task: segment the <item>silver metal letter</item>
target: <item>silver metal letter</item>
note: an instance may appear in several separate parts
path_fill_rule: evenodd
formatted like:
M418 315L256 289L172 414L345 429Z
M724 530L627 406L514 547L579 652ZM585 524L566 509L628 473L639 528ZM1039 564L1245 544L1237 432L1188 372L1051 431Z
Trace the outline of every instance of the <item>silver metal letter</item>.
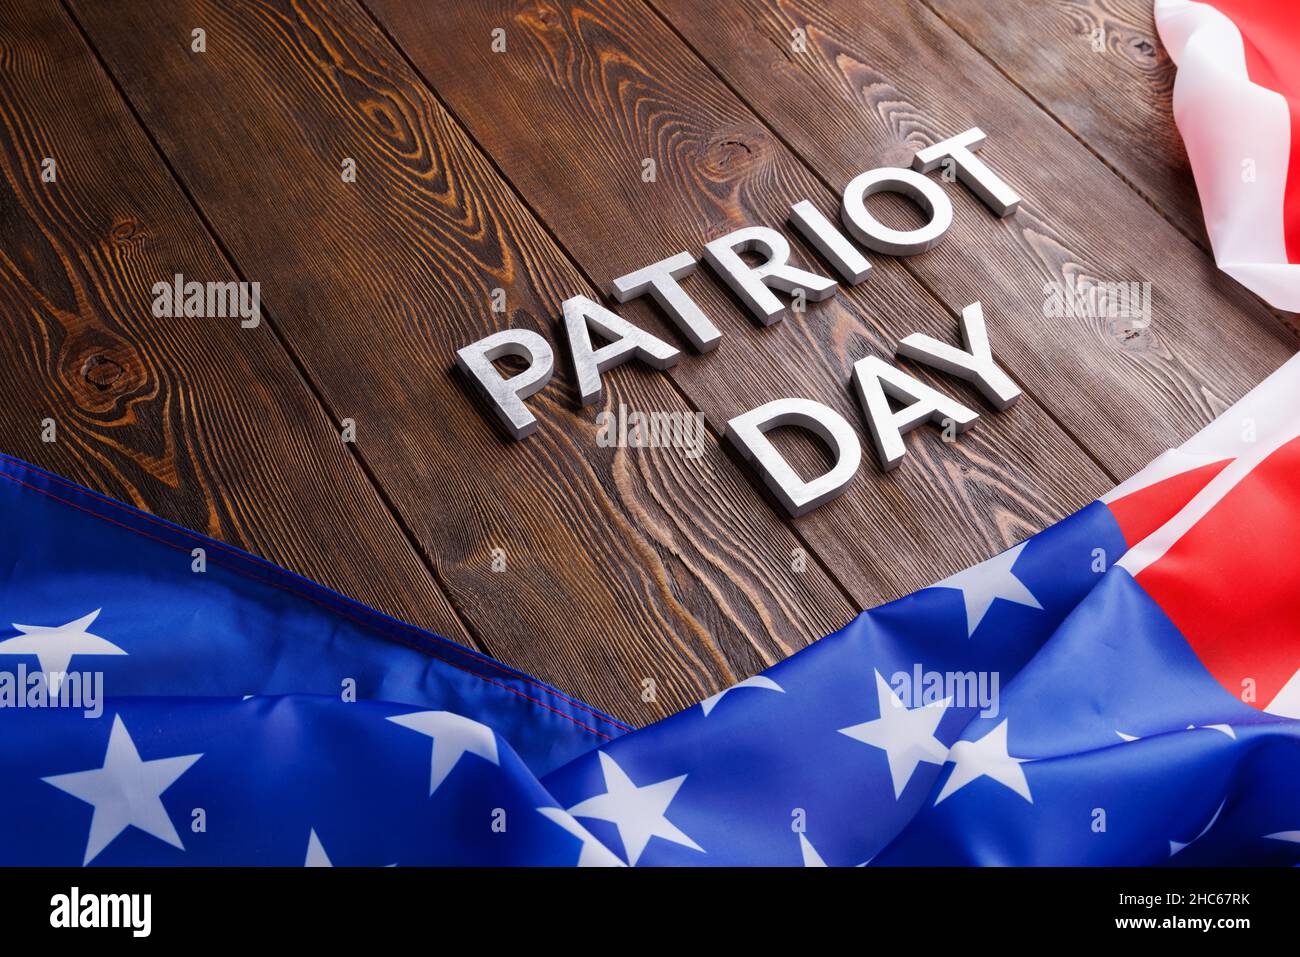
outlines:
M985 140L985 135L980 128L976 127L919 151L914 156L912 164L914 169L921 172L929 172L950 158L956 168L956 176L999 217L1007 217L1016 211L1021 200L1020 196L972 152Z
M803 200L792 207L790 221L804 237L850 284L855 285L864 280L872 265L851 242L809 201Z
M965 432L977 420L978 414L960 403L942 394L876 356L867 356L854 365L853 378L882 469L888 471L898 466L906 453L902 435L928 419L941 425L951 422L956 432ZM891 410L888 397L911 403L895 413Z
M458 350L456 362L487 400L493 411L514 439L521 440L536 431L538 422L522 401L543 389L552 377L554 365L553 352L548 342L538 333L525 329L505 329ZM506 356L514 356L524 359L528 365L524 370L508 378L504 378L492 362Z
M752 226L740 229L707 243L702 257L747 306L761 324L770 325L780 319L787 308L771 291L769 287L792 294L801 289L808 300L820 301L835 295L837 283L832 279L802 270L788 264L791 250L788 240L779 232L768 227ZM739 254L750 251L762 254L765 260L760 266L750 266Z
M657 369L666 369L675 364L681 352L675 347L629 322L584 295L568 298L563 304L564 323L575 368L582 405L590 405L598 399L602 390L601 373L635 357ZM593 329L609 342L598 349L593 348L590 334Z
M677 281L689 275L696 269L697 260L688 252L683 252L636 271L614 279L611 285L611 295L621 304L648 292L690 342L697 352L706 352L716 348L721 338L720 331L680 286Z
M753 464L763 481L790 515L797 518L843 493L860 466L861 448L856 433L842 415L824 404L801 398L788 398L773 401L729 420L726 437L745 459ZM804 481L765 435L767 431L782 426L798 426L818 436L832 453L835 463L829 471L809 481Z
M1021 395L1021 390L1007 374L997 366L991 352L981 303L977 301L963 308L960 325L965 351L921 333L913 333L898 343L897 353L974 384L996 409L1005 410L1011 407Z
M936 245L951 225L953 213L951 201L942 188L919 173L902 168L882 167L859 174L844 189L842 219L851 234L864 245L875 251L900 256L910 256L924 251ZM918 204L930 219L926 225L907 231L896 230L882 224L865 206L865 197L882 192L894 192L908 197Z

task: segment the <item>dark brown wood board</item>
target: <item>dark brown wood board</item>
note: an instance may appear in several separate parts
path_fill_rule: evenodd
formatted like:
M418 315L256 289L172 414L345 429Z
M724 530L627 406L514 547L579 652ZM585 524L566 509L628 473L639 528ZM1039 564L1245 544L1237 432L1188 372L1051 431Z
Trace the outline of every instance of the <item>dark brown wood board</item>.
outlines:
M1209 244L1195 191L1187 188L1193 175L1171 111L1175 66L1158 39L1152 0L1013 0L996 6L976 0L926 0L942 19L1100 158L1131 183L1178 228L1207 249ZM1015 42L1016 33L1005 29L1010 18L1034 36L1034 43Z
M454 611L266 323L254 330L204 319L154 320L150 287L177 272L223 281L235 276L76 29L58 4L0 3L0 100L0 322L4 337L0 437L2 450L188 527L242 547L382 610L466 643L469 639ZM56 182L40 181L43 158L56 159ZM54 420L56 441L42 442L42 421Z

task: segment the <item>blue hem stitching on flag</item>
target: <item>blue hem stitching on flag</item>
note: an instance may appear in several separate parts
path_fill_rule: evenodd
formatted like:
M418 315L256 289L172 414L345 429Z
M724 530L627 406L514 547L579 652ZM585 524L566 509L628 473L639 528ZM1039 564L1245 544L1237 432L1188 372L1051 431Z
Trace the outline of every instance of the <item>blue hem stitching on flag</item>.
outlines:
M484 665L501 671L505 677L530 685L622 732L633 730L630 726L566 694L550 685L478 651L451 641L437 634L399 620L242 549L176 524L4 453L0 451L0 476L44 494L61 503L81 508L93 516L147 537L154 537L142 529L100 513L96 508L105 506L118 510L126 520L154 525L182 540L208 545L238 561L269 573L272 579L258 578L247 569L232 564L232 570L262 583L285 588L300 597L319 603L391 638L406 643L398 631L415 640L412 646L480 679L509 691L567 718L585 730L608 740L612 736L590 727L565 711L551 706L474 670L474 665ZM61 498L49 490L27 485L6 470L5 466L17 467L63 487L88 501L76 502ZM461 663L451 660L450 655L459 658Z

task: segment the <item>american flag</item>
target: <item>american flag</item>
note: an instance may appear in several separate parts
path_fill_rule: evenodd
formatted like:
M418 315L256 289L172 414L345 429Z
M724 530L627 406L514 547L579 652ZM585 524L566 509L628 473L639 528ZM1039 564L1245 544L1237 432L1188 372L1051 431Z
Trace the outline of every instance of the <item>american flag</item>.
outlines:
M0 462L0 668L0 865L518 865L1300 864L1300 376L1297 356L1198 434L1095 502L1009 550L859 617L790 658L648 728L631 727L508 665L381 614L266 562L3 455ZM1292 53L1300 22L1295 5L1244 0L1156 0L1158 30L1178 67L1174 101L1220 268L1279 308L1300 309L1300 62Z

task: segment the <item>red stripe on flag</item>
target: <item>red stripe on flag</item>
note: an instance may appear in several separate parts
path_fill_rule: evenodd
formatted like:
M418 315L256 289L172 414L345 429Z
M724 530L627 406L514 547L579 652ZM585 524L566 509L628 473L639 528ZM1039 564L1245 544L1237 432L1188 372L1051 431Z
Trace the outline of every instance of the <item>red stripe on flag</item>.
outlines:
M1144 487L1108 503L1110 509L1119 526L1128 547L1132 547L1167 522L1223 469L1233 460L1229 458L1175 475Z
M1241 696L1246 678L1255 684L1255 707L1264 708L1300 667L1300 437L1280 447L1252 470L1162 556L1137 575L1137 580L1173 621L1210 672L1233 694Z
M1283 225L1288 262L1300 264L1300 142L1300 56L1300 4L1290 0L1209 0L1210 5L1232 20L1242 35L1248 74L1253 83L1279 93L1287 99L1291 121L1291 134L1288 173L1284 196Z

